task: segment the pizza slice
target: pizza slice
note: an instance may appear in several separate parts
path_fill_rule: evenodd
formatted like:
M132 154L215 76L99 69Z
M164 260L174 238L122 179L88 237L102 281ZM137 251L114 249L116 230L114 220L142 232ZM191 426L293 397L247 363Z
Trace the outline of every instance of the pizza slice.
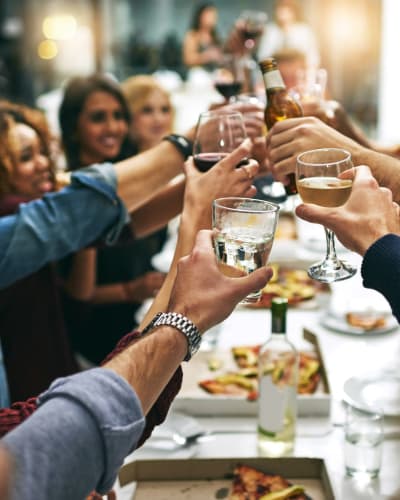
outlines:
M384 315L382 315L371 313L352 313L350 312L346 314L346 320L348 324L354 327L360 328L366 331L369 331L386 327L386 319Z
M304 487L298 485L294 485L281 476L277 475L267 474L246 465L239 464L235 467L233 480L229 500L282 500L286 499L295 500L312 500L304 493Z
M242 346L232 347L232 353L235 361L240 368L248 368L257 367L258 361L258 357L261 346L259 345L254 345L250 346Z

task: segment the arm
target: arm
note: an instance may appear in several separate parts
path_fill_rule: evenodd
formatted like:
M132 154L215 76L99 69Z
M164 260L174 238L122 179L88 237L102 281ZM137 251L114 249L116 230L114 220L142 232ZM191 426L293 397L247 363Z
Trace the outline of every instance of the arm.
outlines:
M92 370L70 377L56 381L48 392L41 396L39 410L22 425L2 440L16 462L18 476L13 486L14 497L22 500L31 498L32 491L40 492L41 498L81 498L94 488L101 493L108 491L124 458L135 446L144 427L143 414L146 414L187 353L187 341L180 331L168 326L162 326L131 344L102 368ZM218 268L212 247L210 232L200 232L193 254L180 261L178 273L167 310L184 314L192 320L202 332L226 318L238 302L250 292L263 287L272 273L264 267L244 277L232 278L222 275ZM105 390L108 396L104 398Z
M254 196L255 190L251 183L258 170L258 166L252 161L243 168L235 168L240 160L248 155L252 144L247 140L230 155L204 174L200 174L194 166L192 159L187 162L186 167L187 183L185 193L184 204L179 231L177 244L173 260L169 271L161 289L149 310L143 319L139 328L144 328L156 312L166 310L173 282L175 278L177 264L181 256L187 255L192 249L197 232L201 229L211 228L211 206L214 199L225 196ZM244 173L244 169L248 169L249 176Z
M296 170L296 156L302 152L323 147L332 147L343 148L351 152L354 165L367 164L380 185L384 186L392 190L394 199L400 201L400 160L371 150L348 138L316 118L311 117L289 119L275 124L270 131L267 137L267 146L269 150L269 160L274 176L279 180L285 181L286 175Z
M398 298L398 281L400 277L400 208L398 204L393 202L392 194L389 189L380 187L372 176L368 167L362 166L354 168L355 174L351 196L343 206L334 208L326 208L310 204L297 206L296 215L310 222L320 223L333 230L340 241L348 248L364 256L362 271L365 286L380 291L390 303L394 314L400 320L400 304ZM341 176L351 178L354 174L351 170Z
M96 269L96 261L97 251L98 250L91 248L78 251L72 258L72 264L67 277L64 281L63 285L66 292L75 299L81 301L88 301L92 299L96 288L96 278L97 274Z

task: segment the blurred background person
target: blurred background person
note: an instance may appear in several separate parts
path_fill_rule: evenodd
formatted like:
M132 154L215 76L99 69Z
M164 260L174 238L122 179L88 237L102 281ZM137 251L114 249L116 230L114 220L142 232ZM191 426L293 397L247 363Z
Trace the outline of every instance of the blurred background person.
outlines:
M78 370L68 339L65 328L58 280L54 264L48 264L29 276L0 291L0 331L11 401L15 402L40 393L56 378L74 373ZM2 101L0 105L0 121L2 133L0 135L0 215L5 216L16 212L21 204L41 197L56 188L54 163L51 154L51 137L44 117L39 111Z
M222 55L222 46L216 28L218 17L218 11L214 4L207 2L200 5L195 9L190 29L185 35L183 42L183 61L186 66L191 67L199 66L209 71L213 70L221 59Z
M285 48L293 48L299 50L305 54L308 66L318 67L320 59L316 38L310 26L302 21L302 14L300 5L297 0L276 0L274 11L274 21L266 24L265 29L259 43L258 52L258 59L262 60Z
M146 75L132 76L121 83L121 87L129 108L131 116L129 131L129 135L133 148L137 149L138 153L157 145L163 137L173 132L174 112L170 95L157 81L154 77Z
M118 244L110 247L84 249L61 264L66 294L65 301L65 310L69 333L75 350L92 363L98 364L122 336L135 326L134 315L136 310L145 299L153 297L162 284L164 278L163 274L152 270L150 262L151 256L161 248L162 240L159 235L153 240L148 241L142 245L140 240L136 240L131 228L128 224ZM94 163L121 160L146 148L140 137L135 145L129 139L130 114L128 106L120 87L117 82L104 75L91 75L93 76L72 79L66 87L59 114L62 137L68 168L72 170ZM145 144L149 140L147 131L145 135Z

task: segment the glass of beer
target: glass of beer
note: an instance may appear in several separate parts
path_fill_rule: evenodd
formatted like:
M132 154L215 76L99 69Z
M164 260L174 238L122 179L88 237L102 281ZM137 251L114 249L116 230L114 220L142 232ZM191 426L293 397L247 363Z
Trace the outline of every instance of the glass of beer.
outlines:
M248 274L261 267L266 266L272 246L278 218L279 205L265 201L251 198L230 197L213 200L213 241L215 251L221 271L227 276L238 277ZM257 302L261 296L261 290L249 294L242 303L250 303Z
M296 172L296 183L299 195L304 203L311 203L326 207L334 207L342 205L346 202L350 195L352 187L352 180L340 178L340 174L353 167L350 153L346 150L335 148L323 148L304 152L297 157ZM334 233L325 227L327 246L325 259L311 266L308 271L310 277L319 281L328 283L348 279L356 273L357 268L337 257L335 248Z

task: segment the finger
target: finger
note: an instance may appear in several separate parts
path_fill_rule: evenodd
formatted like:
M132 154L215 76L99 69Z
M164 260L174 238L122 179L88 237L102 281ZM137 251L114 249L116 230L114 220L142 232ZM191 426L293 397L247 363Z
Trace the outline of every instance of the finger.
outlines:
M248 157L251 151L252 147L252 143L250 139L246 138L233 152L228 155L222 160L216 164L214 168L219 166L225 169L225 168L233 170L235 169L242 159Z
M295 172L296 162L295 158L291 157L277 163L271 165L271 171L275 180L283 182L287 177L289 173Z
M252 198L256 195L257 191L257 188L253 185L251 185L243 195L243 196L248 198Z
M345 171L340 174L340 178L353 180L357 179L359 180L363 178L368 178L373 177L371 171L369 167L365 165L361 165L352 168Z
M242 179L246 181L250 181L254 179L254 178L257 174L259 170L259 165L257 161L253 159L250 159L246 164L237 169L238 174L240 175Z
M393 195L392 191L388 188L384 187L381 187L379 188L382 194L391 202L393 201Z
M273 273L272 268L262 267L247 275L243 277L237 278L232 278L232 287L236 287L236 293L240 295L240 299L245 298L249 293L257 291L263 288L271 278Z
M336 212L335 208L327 208L312 204L301 204L297 206L295 211L297 216L306 221L326 225L328 225L330 220Z
M294 127L290 129L281 131L274 125L269 131L266 137L266 141L268 148L273 149L278 147L289 142L290 142L296 138L296 131ZM282 121L278 123L283 123Z
M186 161L184 164L184 172L187 178L191 178L200 175L199 170L195 167L194 163L193 158L191 155Z

